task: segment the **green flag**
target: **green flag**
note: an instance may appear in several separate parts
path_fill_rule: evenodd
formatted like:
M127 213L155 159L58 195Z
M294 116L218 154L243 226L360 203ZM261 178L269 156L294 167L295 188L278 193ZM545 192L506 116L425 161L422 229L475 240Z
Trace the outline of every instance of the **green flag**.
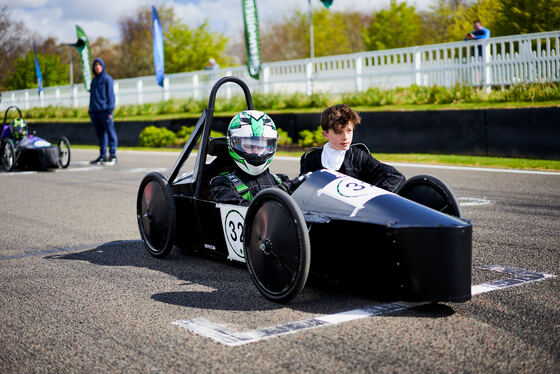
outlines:
M85 88L89 93L90 90L90 86L92 78L92 73L90 63L90 51L89 42L87 37L84 31L76 24L76 31L78 40L74 46L76 47L80 55L82 65L83 79L84 84Z
M327 9L332 5L333 1L334 0L320 0L324 5Z
M256 4L255 0L242 0L245 31L245 41L247 53L247 65L250 76L256 79L260 78L261 59L260 56L260 40L258 18Z

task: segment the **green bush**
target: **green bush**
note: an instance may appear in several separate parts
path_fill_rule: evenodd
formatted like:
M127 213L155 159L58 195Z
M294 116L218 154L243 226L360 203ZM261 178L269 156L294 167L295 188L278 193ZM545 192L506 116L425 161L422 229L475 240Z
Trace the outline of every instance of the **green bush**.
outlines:
M194 126L182 126L177 132L176 134L175 145L180 146L184 146L191 135L194 129ZM212 130L209 137L214 138L223 137L226 135L222 133L221 132Z
M278 145L285 146L287 146L293 144L293 140L289 137L288 132L282 129L278 128L277 127L278 135Z
M142 130L139 136L140 139L139 144L140 146L149 147L164 147L174 145L176 141L176 134L164 127L148 126Z
M316 130L312 131L308 130L304 130L299 132L299 136L298 145L303 148L315 147L320 146L326 143L328 141L323 137L320 125Z

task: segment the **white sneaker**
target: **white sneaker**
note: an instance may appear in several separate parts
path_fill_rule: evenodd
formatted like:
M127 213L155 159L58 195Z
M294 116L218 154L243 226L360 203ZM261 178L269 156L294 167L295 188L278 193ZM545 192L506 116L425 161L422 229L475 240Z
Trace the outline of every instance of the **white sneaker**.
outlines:
M113 157L109 157L109 158L104 160L103 163L103 165L109 166L113 166L114 165L118 162L116 157L114 155Z

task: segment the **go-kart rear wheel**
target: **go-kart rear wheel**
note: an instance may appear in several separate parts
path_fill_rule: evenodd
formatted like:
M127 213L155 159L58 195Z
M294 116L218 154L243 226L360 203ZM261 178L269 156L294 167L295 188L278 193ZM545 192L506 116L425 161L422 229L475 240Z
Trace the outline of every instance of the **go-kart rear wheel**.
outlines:
M71 157L70 144L69 140L65 137L64 136L59 140L58 144L59 166L62 168L66 168L69 166Z
M176 228L176 210L171 188L166 179L162 174L155 172L151 172L144 177L140 185L137 197L137 218L140 234L147 250L153 257L163 258L170 252L174 244Z
M285 192L275 188L271 188L262 191L256 196L249 207L245 218L244 241L245 256L248 268L253 281L259 291L267 298L275 302L286 303L298 295L305 285L309 273L310 261L310 245L307 227L302 212L292 197Z
M16 162L15 149L13 142L9 139L7 139L4 143L2 147L2 163L4 167L7 171L12 171L15 167Z
M428 175L419 175L411 178L406 181L399 190L398 194L408 199L433 209L452 216L461 217L461 213L460 208L451 189L442 181L435 177Z

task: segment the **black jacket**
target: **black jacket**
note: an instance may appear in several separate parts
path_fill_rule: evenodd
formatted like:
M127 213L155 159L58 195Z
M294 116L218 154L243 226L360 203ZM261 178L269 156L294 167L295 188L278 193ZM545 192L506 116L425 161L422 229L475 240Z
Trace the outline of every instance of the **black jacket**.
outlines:
M393 167L382 163L371 156L366 146L362 144L353 144L346 152L341 168L337 171L347 175L392 192L396 191L405 181L405 177L397 170ZM300 164L300 175L318 170L323 169L321 158L323 148L319 148L315 147L310 149L301 157Z
M213 178L210 182L210 190L209 188L210 199L219 203L223 203L247 206L250 204L250 201L242 197L231 180L225 175L220 175ZM276 174L280 181L278 181L268 169L259 175L255 176L250 175L236 168L234 172L235 177L239 178L250 190L252 197L255 197L261 190L279 185L280 183L289 181L289 178L283 174Z

